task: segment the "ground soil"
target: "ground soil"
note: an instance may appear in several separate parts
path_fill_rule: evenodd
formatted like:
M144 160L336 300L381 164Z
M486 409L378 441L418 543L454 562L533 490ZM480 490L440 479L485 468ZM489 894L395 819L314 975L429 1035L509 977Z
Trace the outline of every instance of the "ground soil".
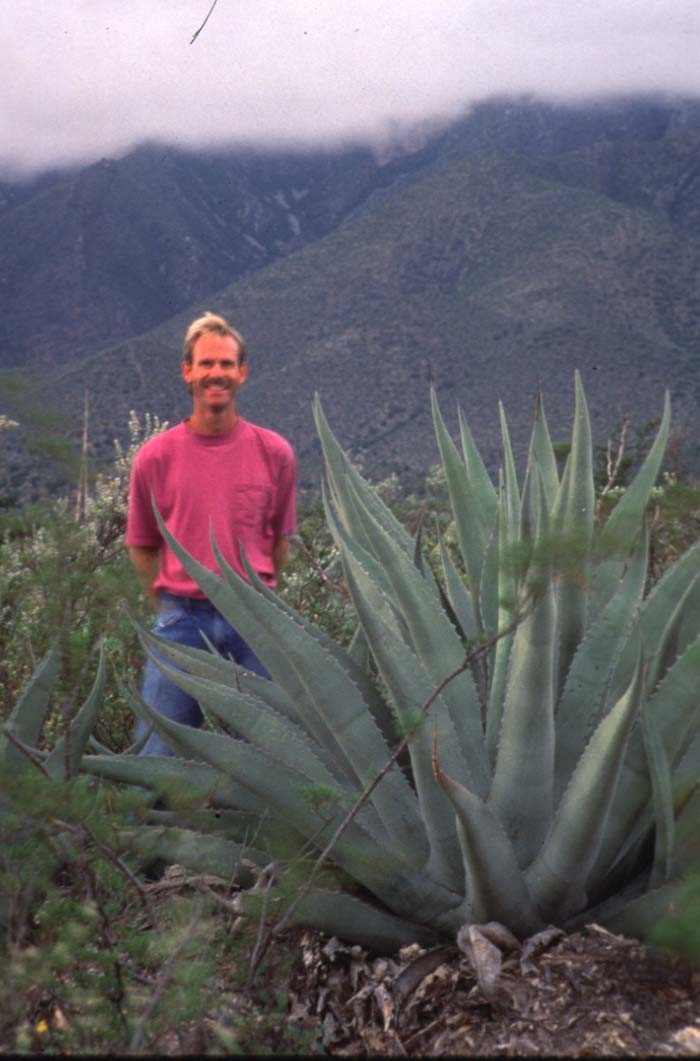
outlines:
M505 954L497 981L487 986L488 1000L479 984L470 958L457 947L444 947L428 953L417 947L405 948L396 959L376 958L361 949L307 933L300 939L302 962L290 985L293 1004L290 1019L304 1025L320 1019L325 1050L332 1056L488 1057L503 1056L602 1057L609 1056L700 1056L700 971L679 959L650 949L591 925L575 935L557 934L532 954L525 948Z

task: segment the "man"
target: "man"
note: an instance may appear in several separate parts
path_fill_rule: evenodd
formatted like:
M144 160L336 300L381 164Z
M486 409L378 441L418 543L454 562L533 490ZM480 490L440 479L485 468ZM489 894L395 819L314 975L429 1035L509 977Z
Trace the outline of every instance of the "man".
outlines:
M200 562L218 574L210 539L210 529L225 560L245 579L240 550L242 544L251 567L272 587L288 556L289 536L295 532L295 460L291 446L282 436L241 419L236 410L237 393L249 374L245 341L223 318L209 313L191 323L184 341L181 372L192 398L192 415L177 426L150 439L136 455L131 476L126 542L132 562L159 613L155 633L169 641L204 648L203 632L218 650L249 670L268 678L267 670L234 628L223 619L165 544L153 512L151 496L173 536ZM203 718L197 702L173 685L149 659L145 669L143 698L163 715L188 725L199 726ZM170 747L153 732L140 754L171 755ZM143 723L138 723L137 736L146 732Z

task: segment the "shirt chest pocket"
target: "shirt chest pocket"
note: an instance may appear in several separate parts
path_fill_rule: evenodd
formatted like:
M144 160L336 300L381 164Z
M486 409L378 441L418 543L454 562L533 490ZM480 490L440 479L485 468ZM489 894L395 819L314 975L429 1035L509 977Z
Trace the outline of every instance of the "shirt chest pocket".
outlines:
M273 488L268 484L252 482L234 487L232 494L232 512L234 523L242 529L246 529L266 536L272 533L273 499Z

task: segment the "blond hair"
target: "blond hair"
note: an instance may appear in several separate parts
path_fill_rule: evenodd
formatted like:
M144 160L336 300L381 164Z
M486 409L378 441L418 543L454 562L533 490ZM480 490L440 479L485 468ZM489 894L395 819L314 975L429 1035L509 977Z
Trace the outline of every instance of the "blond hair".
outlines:
M238 365L243 364L247 359L247 348L246 343L242 335L234 329L230 325L223 317L206 311L204 315L194 320L188 328L183 345L182 361L188 364L192 363L194 347L198 339L205 333L209 333L233 338L238 347Z

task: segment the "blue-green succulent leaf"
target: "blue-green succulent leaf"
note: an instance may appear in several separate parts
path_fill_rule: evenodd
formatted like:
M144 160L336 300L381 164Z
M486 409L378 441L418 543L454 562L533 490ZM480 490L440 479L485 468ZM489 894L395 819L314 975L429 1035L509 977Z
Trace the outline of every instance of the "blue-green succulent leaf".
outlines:
M414 546L412 539L404 527L353 465L338 443L329 426L322 409L319 397L316 394L313 409L315 421L326 462L326 468L331 480L337 497L344 497L344 487L350 483L359 496L363 505L382 526L385 531L408 555L412 555Z
M126 842L131 853L146 860L159 859L188 868L196 873L203 873L217 876L231 884L236 883L244 887L254 884L255 878L249 869L240 863L244 858L264 867L270 860L269 853L216 836L206 836L190 830L172 827L152 827L122 831L122 842Z
M433 389L430 394L435 431L455 521L456 535L466 572L472 598L478 601L480 592L480 576L490 528L486 522L487 512L479 505L477 492L473 490L467 470L446 427Z
M523 600L526 610L513 635L506 692L489 805L502 823L513 843L521 866L527 866L539 851L550 824L553 808L554 752L555 748L554 705L556 611L551 577L545 561L529 568L526 585L529 596ZM541 498L540 523L546 536L546 516Z
M469 769L463 759L448 708L442 697L434 695L435 687L411 649L384 624L378 611L372 608L363 592L369 580L365 572L347 557L347 579L361 622L372 645L377 666L391 696L399 723L406 733L414 732L408 746L418 798L429 844L431 872L456 889L463 889L463 872L452 812L447 800L435 781L432 770L432 733L437 732L444 743L453 769L463 776L469 776ZM422 709L434 697L426 715Z
M468 898L472 921L478 924L494 920L506 924L522 938L538 930L542 925L532 902L513 847L499 820L482 800L442 771L435 757L434 769L437 779L454 808L463 856Z
M662 420L654 442L647 456L632 482L627 488L606 521L598 545L603 561L597 564L591 580L591 596L595 610L602 608L613 592L622 567L630 538L634 535L641 521L661 467L670 429L670 397L666 391Z
M33 747L37 744L43 723L48 710L50 697L59 672L60 660L60 647L57 639L39 663L2 729L7 731L27 746ZM27 765L28 761L20 749L14 745L0 729L0 767Z
M648 761L655 821L655 848L649 888L654 888L670 879L672 875L674 839L674 814L671 775L663 744L656 730L655 722L645 709L641 714L641 726L643 741Z
M558 801L588 741L599 721L614 701L609 695L614 668L624 648L636 618L644 588L648 559L649 538L646 526L642 526L626 572L615 593L599 616L593 620L572 661L556 713L557 741L555 763L555 800Z
M80 763L103 700L106 674L104 647L101 641L99 657L95 680L86 700L69 724L65 733L57 742L44 763L44 768L49 776L60 779L76 776L80 768Z
M545 920L566 918L575 914L586 904L585 885L599 849L612 799L616 788L632 725L639 711L643 690L643 662L640 654L636 671L629 689L597 727L563 795L542 850L526 873L526 879L535 904Z
M559 479L556 459L551 441L545 414L542 392L538 391L534 424L530 442L528 458L528 467L538 466L546 499L547 511L551 513L555 502L559 486Z
M395 952L402 947L416 943L429 948L440 941L440 937L436 931L414 921L397 917L389 912L353 896L333 891L310 891L295 908L289 922L290 926L309 927L383 954ZM249 892L241 894L239 901L242 912L258 924L262 911L260 896Z
M558 543L558 584L557 600L559 637L558 688L562 689L573 657L582 639L587 620L589 561L592 541L595 497L593 474L591 431L589 413L580 375L576 371L575 378L576 399L572 440L566 471L554 506L553 523Z
M485 529L492 527L495 518L498 501L496 492L480 454L475 444L466 419L460 407L458 413L461 444L464 462L475 504L482 515L482 521Z

